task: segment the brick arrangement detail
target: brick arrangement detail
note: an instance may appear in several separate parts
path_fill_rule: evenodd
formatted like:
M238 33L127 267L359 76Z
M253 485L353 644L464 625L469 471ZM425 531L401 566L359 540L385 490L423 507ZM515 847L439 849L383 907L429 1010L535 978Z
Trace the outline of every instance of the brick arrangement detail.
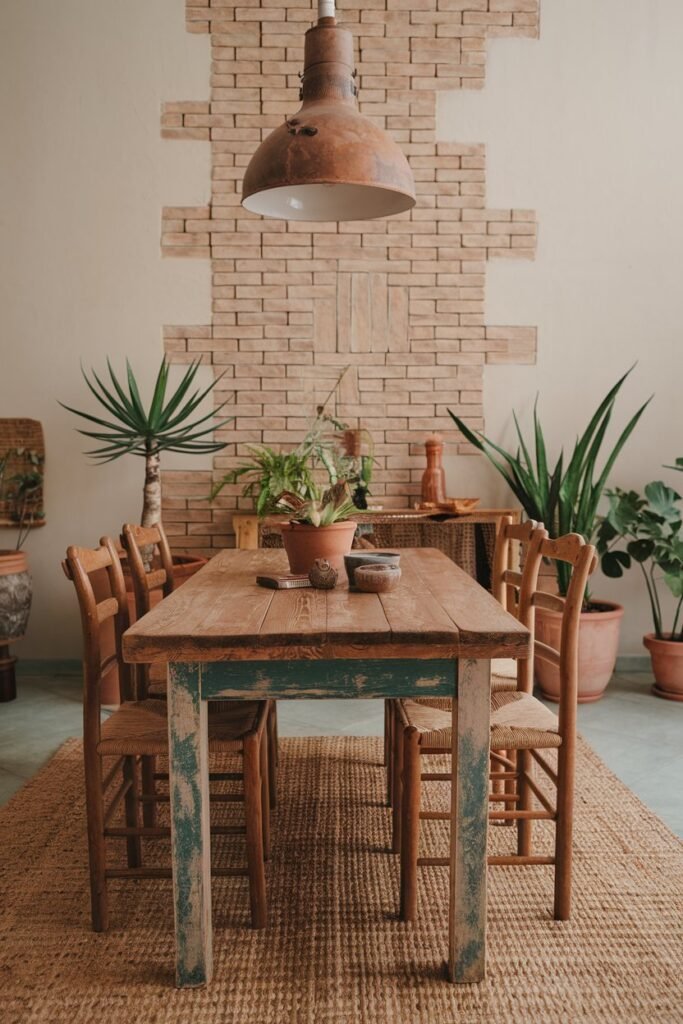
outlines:
M487 38L498 36L538 36L540 0L340 0L337 19L354 33L361 111L391 132L409 158L419 199L413 211L382 221L312 224L261 219L240 207L241 176L259 142L297 107L304 33L317 17L309 0L186 0L187 29L211 35L212 58L209 101L165 102L160 123L163 137L211 144L212 156L211 196L208 206L163 209L161 249L164 256L212 260L212 308L210 325L164 327L164 347L174 363L200 357L224 375L215 392L218 402L234 391L236 420L220 434L229 446L214 458L214 472L164 472L163 517L175 547L205 551L234 544L230 513L242 505L238 487L226 488L211 508L205 500L212 479L234 464L247 443L297 445L318 400L328 392L343 366L348 365L336 411L340 418L372 431L378 461L371 491L385 507L406 506L419 492L426 432L441 430L453 450L467 451L447 415L447 406L481 427L484 365L535 360L536 328L486 325L484 315L486 261L493 258L533 258L536 240L535 214L530 210L490 209L486 206L484 145L437 142L435 132L437 91L484 86Z

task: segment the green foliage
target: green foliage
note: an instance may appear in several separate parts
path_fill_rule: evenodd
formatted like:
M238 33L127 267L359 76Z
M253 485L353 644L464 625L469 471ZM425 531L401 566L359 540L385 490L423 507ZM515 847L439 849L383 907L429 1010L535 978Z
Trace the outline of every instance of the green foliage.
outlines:
M672 466L665 466L664 468L672 469L674 470L683 472L683 457L679 457L675 460L675 464Z
M645 486L645 498L634 491L608 490L609 510L601 520L597 532L597 544L603 570L607 576L619 579L634 562L640 567L647 587L656 638L669 638L683 643L683 626L679 629L679 621L683 600L683 538L681 531L683 512L680 495L661 481L655 481ZM663 627L663 615L659 588L663 583L677 601L671 631L665 631Z
M0 499L8 517L16 527L17 531L15 550L20 551L34 523L44 520L44 512L40 500L42 496L44 456L39 452L22 448L15 448L9 450L0 457ZM27 468L5 479L8 464L14 459L19 459Z
M91 379L82 367L82 373L89 390L108 414L108 418L104 419L60 403L64 408L99 428L95 430L78 430L81 434L104 444L86 453L104 464L128 454L146 457L168 451L197 454L216 452L225 447L225 443L207 440L207 435L229 422L231 418L209 424L228 402L223 402L217 409L196 419L191 419L197 408L221 378L216 378L205 388L191 391L200 363L199 359L189 365L175 391L167 397L169 365L164 357L159 368L149 409L145 409L131 364L126 359L126 383L121 385L108 359L109 381L106 385L93 370Z
M449 410L450 415L466 439L487 456L490 462L503 477L529 517L544 524L552 538L571 532L579 533L589 542L596 528L599 503L615 462L651 399L644 403L631 418L608 453L602 466L598 469L598 461L619 391L632 370L628 370L615 384L600 403L582 434L576 439L570 458L565 462L563 449L551 469L548 461L546 441L535 402L533 414L533 441L526 441L515 413L513 414L519 445L515 453L509 452L486 437L480 432L471 430L463 421ZM563 563L556 563L559 589L564 596L567 592L571 568Z
M307 449L283 453L277 452L266 446L250 446L248 450L250 458L225 475L213 488L209 499L213 500L226 484L234 484L241 480L244 484L242 495L254 499L256 512L261 517L273 512L280 496L284 492L291 492L305 499L313 497L315 492L310 463L310 453Z
M346 480L353 488L357 507L366 507L365 497L368 493L374 461L371 455L354 458L343 453L340 449L337 438L338 433L348 429L347 425L326 411L327 405L336 392L349 367L345 367L323 402L319 404L304 438L296 448L288 452L281 452L265 445L247 446L248 457L216 482L208 498L213 501L226 485L243 482L242 496L254 501L255 510L260 517L273 513L278 499L283 492L289 492L305 499L314 499L316 495L315 473L320 470L324 472L330 485Z
M319 527L329 526L337 522L348 520L357 510L351 498L347 483L343 481L335 484L324 492L314 484L312 497L305 499L296 494L286 492L280 495L276 508L277 512L288 515L292 521Z

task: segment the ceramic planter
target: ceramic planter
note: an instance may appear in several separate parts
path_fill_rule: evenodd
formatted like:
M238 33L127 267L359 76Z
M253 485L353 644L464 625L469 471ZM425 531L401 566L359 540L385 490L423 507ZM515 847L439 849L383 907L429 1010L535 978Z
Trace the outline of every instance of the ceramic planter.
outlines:
M657 639L654 634L648 634L643 637L643 642L650 654L655 682L651 691L658 696L667 699L677 701L683 701L683 642L676 642L666 639Z
M344 521L325 526L316 527L309 524L293 523L283 524L281 528L283 544L288 557L291 573L308 574L316 559L325 559L336 569L341 572L344 568L344 557L351 549L357 524L352 521Z
M580 617L579 640L579 666L578 703L587 703L600 700L614 671L618 650L621 622L624 612L623 606L605 601L594 601L603 610L583 612ZM538 607L536 611L536 639L554 648L559 649L562 616L561 612ZM535 673L537 681L545 698L555 702L559 701L560 694L559 671L557 667L536 659Z
M22 551L0 550L0 643L7 643L21 638L25 633L29 618L32 595L32 584L26 556Z

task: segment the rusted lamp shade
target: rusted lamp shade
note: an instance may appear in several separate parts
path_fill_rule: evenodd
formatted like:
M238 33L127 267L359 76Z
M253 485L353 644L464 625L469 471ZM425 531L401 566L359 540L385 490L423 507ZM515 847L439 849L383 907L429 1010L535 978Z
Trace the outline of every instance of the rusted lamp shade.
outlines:
M322 18L306 35L301 110L267 137L251 159L243 179L242 205L247 209L263 216L302 221L339 221L378 218L403 212L415 205L415 191L412 173L405 156L389 134L357 111L353 66L353 43L351 34L336 25L333 18Z

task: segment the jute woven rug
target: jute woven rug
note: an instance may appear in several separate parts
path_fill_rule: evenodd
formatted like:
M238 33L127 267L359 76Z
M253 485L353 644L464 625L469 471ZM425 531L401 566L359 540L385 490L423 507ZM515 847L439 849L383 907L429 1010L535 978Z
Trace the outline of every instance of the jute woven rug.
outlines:
M0 1019L3 1024L134 1024L308 1024L497 1022L672 1024L683 1020L683 845L582 744L579 761L573 920L559 925L551 918L552 880L550 868L493 868L490 872L488 978L480 986L454 987L441 980L446 943L446 870L435 868L421 871L419 923L408 926L397 921L398 862L386 852L390 818L382 799L381 740L309 738L283 740L280 773L281 802L274 820L274 848L268 871L271 925L265 932L249 930L246 881L226 878L214 882L215 977L208 989L178 992L173 987L173 925L169 881L111 883L112 926L108 934L92 934L89 925L80 743L72 740L0 813ZM444 849L445 835L438 824L425 845L429 853ZM492 828L491 844L498 849L511 841L513 829ZM227 847L213 852L224 859L240 855Z

